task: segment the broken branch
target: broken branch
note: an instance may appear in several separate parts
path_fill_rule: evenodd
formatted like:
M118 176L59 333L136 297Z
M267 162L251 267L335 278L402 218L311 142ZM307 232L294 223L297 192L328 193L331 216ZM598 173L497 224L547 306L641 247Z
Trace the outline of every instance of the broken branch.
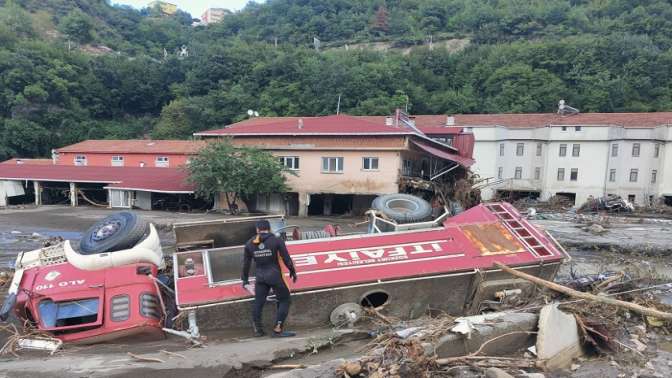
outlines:
M269 369L303 369L307 368L307 366L303 364L277 364L269 367Z
M137 361L148 362L163 363L166 361L161 360L161 359L149 357L145 357L134 354L130 352L127 352L128 355L134 359L139 360Z
M559 284L545 280L540 278L511 268L499 262L494 262L495 266L510 274L569 296L595 302L603 303L627 309L640 314L668 320L672 320L672 314L643 306L633 303L619 300L604 296L600 296L588 293L580 292Z

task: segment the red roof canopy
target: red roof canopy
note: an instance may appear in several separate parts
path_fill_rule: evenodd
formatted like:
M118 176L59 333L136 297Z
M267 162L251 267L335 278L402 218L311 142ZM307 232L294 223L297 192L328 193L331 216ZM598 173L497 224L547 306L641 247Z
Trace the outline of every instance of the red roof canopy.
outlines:
M413 140L413 144L426 152L438 158L446 160L452 161L466 168L467 168L474 164L475 160L455 154L450 153L442 150L438 148L425 143Z
M169 193L193 193L194 187L186 182L187 173L178 168L103 167L56 165L40 165L24 164L20 165L0 164L0 180L21 180L59 182L94 183L107 184L112 188Z

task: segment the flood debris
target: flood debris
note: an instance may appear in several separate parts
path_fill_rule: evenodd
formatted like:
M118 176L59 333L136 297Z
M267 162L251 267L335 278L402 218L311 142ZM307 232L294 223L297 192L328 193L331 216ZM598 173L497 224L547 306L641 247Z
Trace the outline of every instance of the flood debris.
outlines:
M569 296L585 300L604 303L610 305L622 307L640 314L666 320L672 320L672 313L660 311L654 308L647 307L634 303L623 301L605 296L600 296L575 290L562 285L539 278L511 268L501 263L497 262L494 264L506 272L516 276Z
M573 359L582 355L579 327L574 316L566 313L558 309L558 303L546 305L541 309L539 317L539 327L535 349L538 359L540 359L544 368L551 370L569 367Z

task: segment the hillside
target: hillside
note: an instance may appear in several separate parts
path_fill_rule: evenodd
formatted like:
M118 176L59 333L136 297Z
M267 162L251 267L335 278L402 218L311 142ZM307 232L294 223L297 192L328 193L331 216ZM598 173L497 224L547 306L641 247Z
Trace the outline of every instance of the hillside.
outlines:
M672 110L672 16L672 6L664 0L631 1L569 0L499 0L270 0L264 4L252 4L218 24L192 28L187 13L165 18L147 9L139 11L126 7L112 7L104 0L0 0L0 160L10 156L48 156L51 148L89 138L132 138L147 135L164 138L184 138L199 130L217 127L244 118L248 108L265 115L316 115L333 113L340 94L342 111L353 114L388 114L396 107L409 106L411 112L431 114L501 112L552 112L561 98L584 111L649 111ZM460 40L459 49L447 43L436 43L431 51L426 44L430 35L433 41ZM175 54L181 45L187 46L188 57ZM322 40L320 51L313 49L313 36ZM393 47L376 51L368 45Z

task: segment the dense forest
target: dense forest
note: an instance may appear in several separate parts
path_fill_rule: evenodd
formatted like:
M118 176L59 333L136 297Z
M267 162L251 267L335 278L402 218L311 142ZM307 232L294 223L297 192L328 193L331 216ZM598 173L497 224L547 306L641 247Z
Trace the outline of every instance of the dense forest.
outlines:
M0 0L0 160L12 156L49 156L49 149L89 138L187 138L195 131L219 127L244 118L249 108L263 115L314 115L334 113L340 94L342 111L352 114L389 114L394 108L408 106L410 113L423 114L554 111L560 98L585 112L653 111L672 110L672 4L664 0L270 0L261 4L252 3L217 24L193 27L191 16L183 11L167 17L155 9L136 10L99 0ZM346 49L344 45L379 41L398 48L414 47L409 54L401 50ZM457 38L470 40L466 48L450 51L437 42L431 49L426 41L438 41ZM314 49L313 38L321 40L320 49Z

